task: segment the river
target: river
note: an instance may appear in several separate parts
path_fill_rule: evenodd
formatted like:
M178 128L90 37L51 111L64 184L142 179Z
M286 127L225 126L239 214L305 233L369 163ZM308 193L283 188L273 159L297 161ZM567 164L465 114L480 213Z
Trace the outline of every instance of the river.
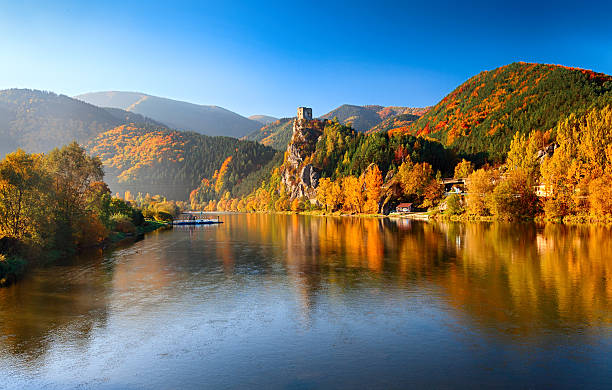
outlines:
M521 387L612 387L612 230L604 227L572 227L556 225L473 223L434 223L391 219L313 217L292 215L223 214L224 225L183 228L151 233L137 243L108 252L94 252L37 269L16 285L0 290L0 388L17 389L48 388L154 389L225 388L292 388Z

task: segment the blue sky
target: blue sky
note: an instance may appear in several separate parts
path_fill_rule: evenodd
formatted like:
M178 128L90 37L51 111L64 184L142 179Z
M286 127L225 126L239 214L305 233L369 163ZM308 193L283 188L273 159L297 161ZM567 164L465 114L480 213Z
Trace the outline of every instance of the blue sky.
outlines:
M49 90L70 95L103 90L137 91L202 104L216 104L245 115L262 114L291 117L298 105L312 106L316 117L344 103L417 106L434 104L468 78L480 72L516 61L541 62L581 67L612 74L612 1L599 3L516 1L511 4L488 2L414 2L359 1L343 2L316 1L294 2L154 2L117 1L95 2L59 1L52 2L14 1L0 3L0 88L21 87Z

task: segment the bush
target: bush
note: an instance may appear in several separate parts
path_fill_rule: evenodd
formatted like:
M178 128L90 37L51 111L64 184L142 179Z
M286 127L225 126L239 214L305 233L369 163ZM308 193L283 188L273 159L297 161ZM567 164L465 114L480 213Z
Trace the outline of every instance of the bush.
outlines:
M139 226L143 225L145 221L145 218L143 212L137 209L134 209L132 212L132 221L134 225Z
M173 216L170 214L166 212L162 211L156 211L154 215L154 219L157 221L166 222L170 222L173 220Z
M27 264L25 260L19 257L8 257L0 254L0 286L5 286L10 284L23 275Z
M118 232L130 234L128 233L133 233L137 230L134 224L133 224L131 216L124 214L117 213L112 215L110 219L114 230Z

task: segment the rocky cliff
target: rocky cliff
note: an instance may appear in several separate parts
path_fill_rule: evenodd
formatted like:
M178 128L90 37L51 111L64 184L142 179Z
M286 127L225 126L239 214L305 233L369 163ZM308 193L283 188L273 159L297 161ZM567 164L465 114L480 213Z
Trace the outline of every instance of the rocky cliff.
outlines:
M320 174L319 170L310 163L311 156L315 150L317 142L323 133L325 121L317 120L301 120L295 119L293 123L293 131L291 140L287 148L284 165L281 168L282 178L282 182L286 189L288 196L292 199L305 197L312 200L316 199L316 189L318 185Z

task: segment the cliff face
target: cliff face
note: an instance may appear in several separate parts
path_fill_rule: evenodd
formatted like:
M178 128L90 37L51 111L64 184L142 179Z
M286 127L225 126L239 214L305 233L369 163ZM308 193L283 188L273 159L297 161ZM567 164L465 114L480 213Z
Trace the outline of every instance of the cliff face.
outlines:
M306 197L312 200L316 198L316 189L318 185L320 174L319 170L310 163L310 157L314 153L318 139L322 135L325 122L318 120L300 120L296 119L293 123L293 132L291 140L287 148L286 156L286 160L281 168L282 176L282 182L286 189L288 196L292 199Z

